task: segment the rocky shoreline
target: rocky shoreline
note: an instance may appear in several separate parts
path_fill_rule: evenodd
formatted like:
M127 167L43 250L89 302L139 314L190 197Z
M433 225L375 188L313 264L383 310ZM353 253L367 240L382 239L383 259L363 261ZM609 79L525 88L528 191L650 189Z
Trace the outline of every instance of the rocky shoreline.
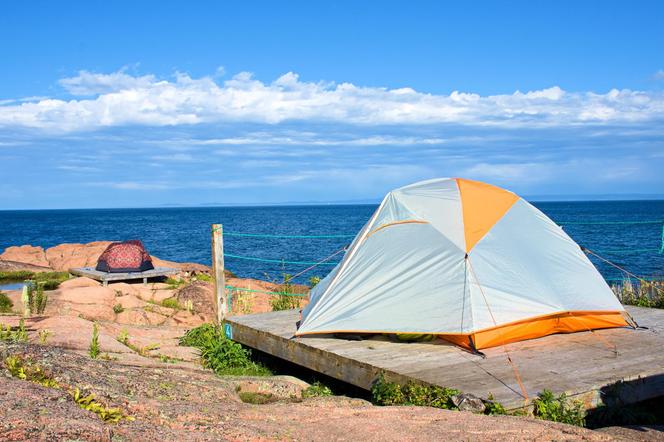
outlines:
M153 256L155 265L174 267L180 270L176 283L113 283L104 288L99 282L83 277L67 279L48 294L48 301L43 314L23 318L21 294L18 290L6 292L13 305L14 313L0 315L0 323L15 330L23 326L28 342L0 341L0 374L0 436L0 440L160 440L393 440L613 440L609 433L522 417L480 415L422 407L376 407L363 400L343 397L302 398L302 391L308 384L291 377L277 376L254 378L227 376L220 377L201 367L199 350L179 345L179 338L189 329L214 320L214 295L208 267L198 264L168 262ZM0 272L20 271L41 272L66 271L72 267L92 266L109 242L100 241L87 244L65 244L47 249L31 246L10 247L0 254ZM107 405L124 410L132 419L110 424L70 400L72 388L82 389ZM51 388L11 376L6 365L7 357L16 357L34 364L58 382L59 388ZM279 291L279 285L259 280L236 278L229 273L227 282L233 286L262 291ZM240 392L266 392L275 399L265 406L245 403L240 399ZM240 314L271 310L268 297L255 295ZM621 429L614 433L624 440L634 437L655 440L661 433ZM87 352L96 323L101 358L91 359Z

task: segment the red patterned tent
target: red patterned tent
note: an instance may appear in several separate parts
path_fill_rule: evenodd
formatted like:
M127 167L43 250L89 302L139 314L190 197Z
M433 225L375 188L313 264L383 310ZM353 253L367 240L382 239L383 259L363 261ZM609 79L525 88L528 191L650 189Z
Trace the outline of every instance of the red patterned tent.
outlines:
M150 255L148 254L140 240L130 240L128 241L111 243L100 256L97 263L96 270L111 273L138 272L154 269Z

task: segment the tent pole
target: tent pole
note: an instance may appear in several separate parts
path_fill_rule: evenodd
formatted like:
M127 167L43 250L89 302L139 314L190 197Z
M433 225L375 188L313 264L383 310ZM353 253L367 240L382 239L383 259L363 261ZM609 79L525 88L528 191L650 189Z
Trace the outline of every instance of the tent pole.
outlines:
M212 224L212 268L215 284L217 323L221 324L225 318L228 312L228 307L225 292L224 256L223 245L223 226L220 224Z

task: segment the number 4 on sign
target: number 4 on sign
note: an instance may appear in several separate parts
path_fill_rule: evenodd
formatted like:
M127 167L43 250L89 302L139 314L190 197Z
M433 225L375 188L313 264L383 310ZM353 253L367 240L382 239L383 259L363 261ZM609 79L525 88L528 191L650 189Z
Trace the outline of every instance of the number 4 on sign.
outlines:
M231 339L233 338L232 327L230 324L226 323L225 325L224 323L224 333L226 337L226 338Z

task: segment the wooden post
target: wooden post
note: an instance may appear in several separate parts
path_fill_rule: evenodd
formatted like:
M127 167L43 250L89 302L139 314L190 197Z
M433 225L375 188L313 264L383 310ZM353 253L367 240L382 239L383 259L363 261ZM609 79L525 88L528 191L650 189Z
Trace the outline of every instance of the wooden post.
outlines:
M224 253L223 248L223 228L221 224L212 224L212 268L215 280L216 307L218 324L221 324L227 315L228 311L227 299L225 295Z

